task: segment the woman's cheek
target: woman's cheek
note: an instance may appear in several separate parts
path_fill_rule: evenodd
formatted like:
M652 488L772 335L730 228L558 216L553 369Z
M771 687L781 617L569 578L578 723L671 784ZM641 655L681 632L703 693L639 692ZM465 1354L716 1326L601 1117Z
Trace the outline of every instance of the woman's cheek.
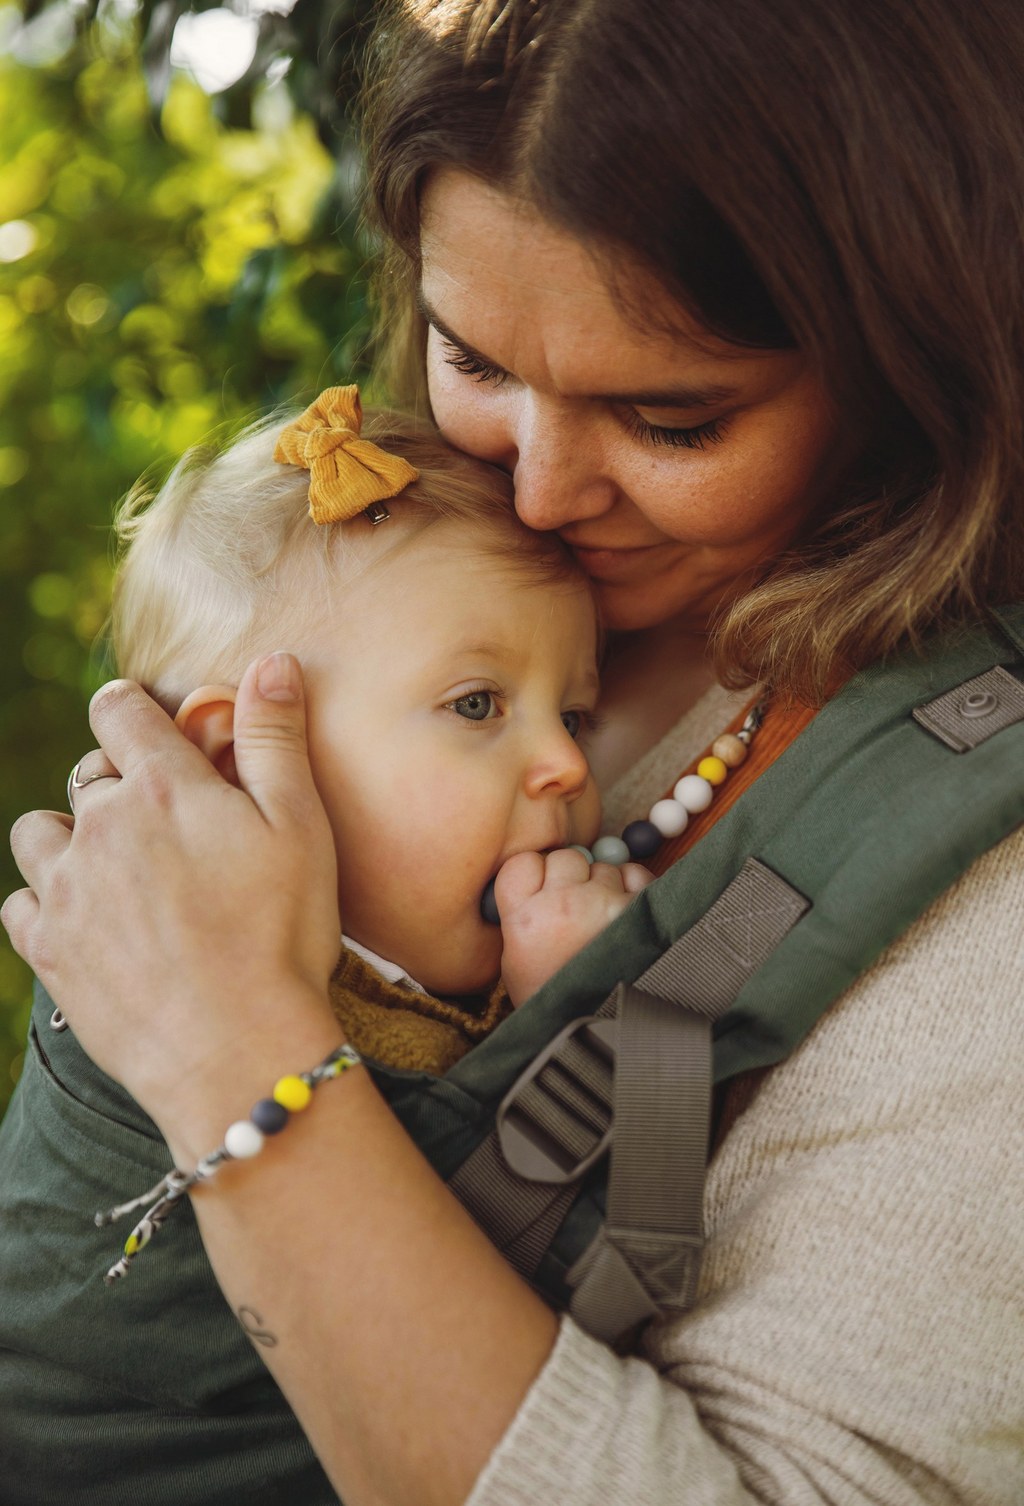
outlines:
M465 380L444 361L437 349L438 340L434 330L429 330L426 359L427 369L428 391L435 420L447 437L454 440L455 430L473 404L472 395L461 402L457 401L456 389Z
M453 370L442 360L431 360L428 344L428 387L434 419L448 441L464 451L481 459L498 464L506 463L508 447L508 431L503 419L503 406L498 394L486 391L481 385Z
M729 431L719 443L697 451L680 448L658 458L654 466L634 468L633 495L644 498L642 512L669 537L689 546L732 547L794 531L809 505L807 468L793 465L789 455L773 453L773 447L749 443L742 434Z

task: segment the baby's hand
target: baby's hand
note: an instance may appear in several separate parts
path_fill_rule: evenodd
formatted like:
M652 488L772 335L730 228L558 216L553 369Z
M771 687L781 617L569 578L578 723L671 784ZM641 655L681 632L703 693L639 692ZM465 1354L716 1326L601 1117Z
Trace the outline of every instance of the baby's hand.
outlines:
M589 864L581 852L568 848L549 853L523 852L511 857L502 867L495 880L495 899L500 915L503 940L502 979L513 1006L522 1003L625 909L634 895L652 881L653 875L639 864L631 863L618 867L600 863Z

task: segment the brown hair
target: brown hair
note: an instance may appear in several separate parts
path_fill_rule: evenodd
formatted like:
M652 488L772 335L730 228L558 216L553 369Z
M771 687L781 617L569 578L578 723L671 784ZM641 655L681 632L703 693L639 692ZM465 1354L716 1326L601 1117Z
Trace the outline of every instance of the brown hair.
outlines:
M513 512L511 480L506 474L453 448L427 423L394 413L366 412L361 435L415 465L420 476L386 505L394 517L375 530L365 517L319 526L309 518L309 472L273 459L275 445L288 416L277 414L252 426L225 447L197 447L185 455L156 494L140 483L121 504L114 524L120 552L111 623L112 644L119 672L144 684L172 715L186 694L204 682L236 683L249 660L285 641L301 644L329 611L332 590L387 555L409 546L424 528L449 522L472 528L482 552L500 558L529 581L555 585L586 580L570 552L556 537L531 531Z
M720 671L731 681L765 678L808 699L820 698L838 676L918 639L927 627L971 619L1024 593L1024 328L1024 9L1017 0L593 0L391 0L380 20L365 99L370 219L387 241L380 288L386 321L384 374L404 400L424 400L424 328L411 303L417 268L420 190L431 169L455 165L532 202L552 222L596 246L643 261L677 300L712 332L741 345L804 350L859 444L859 457L832 501L782 557L766 561L760 579L727 610L716 627Z

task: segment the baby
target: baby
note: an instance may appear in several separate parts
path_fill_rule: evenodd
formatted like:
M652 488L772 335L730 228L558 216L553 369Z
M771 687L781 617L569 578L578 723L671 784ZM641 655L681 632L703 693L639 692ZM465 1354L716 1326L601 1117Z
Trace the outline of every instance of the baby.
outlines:
M233 778L233 688L249 660L284 643L301 657L307 682L310 758L335 839L344 948L332 985L332 1001L353 1046L389 1066L443 1072L615 917L650 876L636 865L591 867L581 848L597 836L601 808L582 742L593 720L599 690L595 606L586 580L556 535L531 533L515 515L509 477L448 447L433 430L404 417L374 416L364 434L357 390L328 389L296 423L260 425L214 459L186 456L155 499L132 495L118 518L124 551L115 594L114 645L120 673L144 683L228 780ZM489 890L495 895L501 927L483 918Z

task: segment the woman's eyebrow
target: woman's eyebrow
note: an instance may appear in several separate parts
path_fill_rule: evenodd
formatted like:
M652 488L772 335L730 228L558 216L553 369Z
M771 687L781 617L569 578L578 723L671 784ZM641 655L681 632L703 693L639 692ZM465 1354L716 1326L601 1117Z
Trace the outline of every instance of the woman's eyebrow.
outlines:
M589 400L639 408L674 410L714 407L735 397L738 389L722 385L712 385L698 387L675 387L667 389L622 393L607 392L573 394ZM420 288L416 294L416 305L421 315L443 339L472 359L499 372L505 372L505 368L467 342L443 321L427 300Z

